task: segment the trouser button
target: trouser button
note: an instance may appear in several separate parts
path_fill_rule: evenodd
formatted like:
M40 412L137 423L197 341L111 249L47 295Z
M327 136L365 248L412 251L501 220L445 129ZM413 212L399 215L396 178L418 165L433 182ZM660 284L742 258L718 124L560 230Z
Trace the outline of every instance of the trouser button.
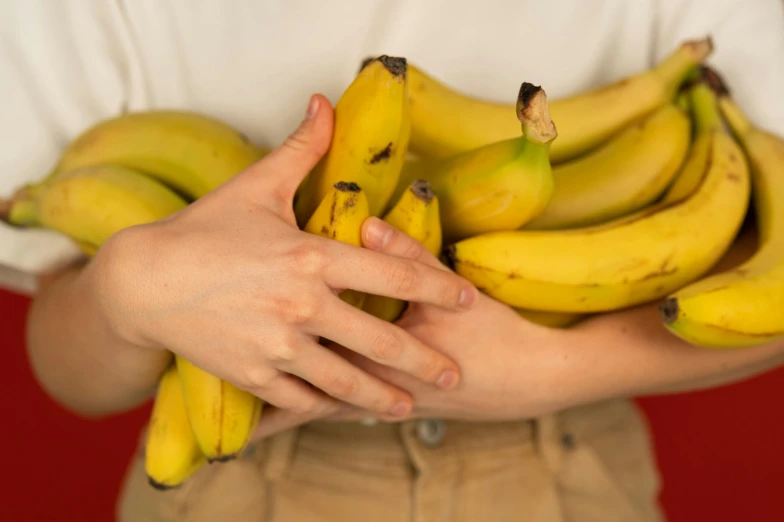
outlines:
M417 421L415 428L417 437L422 444L429 447L433 447L439 445L444 439L446 432L446 426L443 420L437 419L421 419Z

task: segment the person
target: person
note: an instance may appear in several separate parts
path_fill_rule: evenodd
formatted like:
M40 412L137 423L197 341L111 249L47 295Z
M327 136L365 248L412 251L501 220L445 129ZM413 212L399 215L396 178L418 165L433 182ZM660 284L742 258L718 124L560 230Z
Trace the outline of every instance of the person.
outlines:
M52 398L82 416L108 416L147 402L173 352L258 395L268 403L248 452L233 462L203 468L181 488L160 493L147 484L143 468L143 432L117 507L119 521L450 521L663 521L657 499L659 480L646 423L630 397L720 386L772 369L784 362L784 342L741 351L712 351L689 346L663 330L654 303L591 318L570 329L556 330L529 323L445 268L411 239L372 217L363 224L363 249L331 242L296 229L290 207L295 188L330 145L333 105L366 55L402 55L467 94L507 101L523 80L543 85L551 99L576 93L646 69L684 40L711 34L716 48L710 62L723 72L739 104L757 124L784 135L784 6L777 0L648 0L631 3L609 0L548 2L499 0L485 2L352 0L337 2L86 1L77 3L18 0L0 6L0 87L7 112L0 125L6 147L0 153L2 195L47 173L68 141L94 122L128 109L187 108L218 116L274 152L169 219L119 232L87 263L68 240L51 232L0 227L0 262L4 287L33 295L27 331L29 356L37 378ZM347 288L409 300L412 305L395 325L342 305L335 292ZM714 270L733 266L753 252L756 239L750 229ZM340 346L321 347L318 336Z

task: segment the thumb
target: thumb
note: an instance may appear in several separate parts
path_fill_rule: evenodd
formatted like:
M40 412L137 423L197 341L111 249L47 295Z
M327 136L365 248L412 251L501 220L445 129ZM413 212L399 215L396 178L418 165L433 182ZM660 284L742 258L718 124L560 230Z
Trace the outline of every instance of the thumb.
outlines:
M264 188L272 193L261 195L261 202L270 201L270 196L285 208L291 207L294 194L303 179L316 165L329 148L332 138L334 114L329 100L324 95L316 94L311 97L305 117L296 130L287 137L284 143L269 153L252 168L253 174L265 180Z

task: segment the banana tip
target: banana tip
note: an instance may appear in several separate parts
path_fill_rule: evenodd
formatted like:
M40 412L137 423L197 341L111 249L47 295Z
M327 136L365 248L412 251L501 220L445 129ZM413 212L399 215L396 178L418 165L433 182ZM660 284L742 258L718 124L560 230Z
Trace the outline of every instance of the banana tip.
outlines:
M207 460L208 464L219 463L225 463L233 460L237 458L237 454L231 454L229 455L223 455L215 457L208 458Z
M527 82L521 84L516 105L517 116L523 127L523 132L526 137L534 140L540 143L548 143L557 137L557 132L556 127L551 118L549 111L546 93L541 86L537 86Z
M712 35L708 34L704 38L686 41L684 45L694 56L695 61L701 62L713 53L715 47Z
M148 484L157 490L161 491L165 491L179 488L179 485L169 485L161 483L152 478L148 476Z
M672 297L666 299L660 304L659 309L660 315L665 324L670 324L674 322L679 318L680 312L678 300L679 299Z
M429 204L435 196L435 193L432 188L429 182L426 180L419 179L412 182L410 189L414 196L421 200L426 204Z
M702 65L701 68L702 77L707 85L719 96L730 96L731 94L729 89L723 78L718 72L717 70L706 65Z
M391 57L387 55L378 56L378 61L394 76L404 78L406 77L407 69L407 60L403 57Z
M454 244L450 244L443 249L441 257L445 265L454 271L457 259L456 252L456 247Z

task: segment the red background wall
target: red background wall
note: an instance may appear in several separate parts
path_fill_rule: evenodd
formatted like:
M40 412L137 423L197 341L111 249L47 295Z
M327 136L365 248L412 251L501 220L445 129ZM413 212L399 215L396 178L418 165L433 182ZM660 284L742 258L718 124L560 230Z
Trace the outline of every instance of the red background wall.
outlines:
M0 496L0 522L32 522L78 520L85 522L106 522L114 519L114 502L125 467L134 449L140 427L147 417L148 407L109 420L89 421L78 419L49 400L32 378L23 347L23 325L29 301L25 298L0 291L0 345L3 355L0 374L3 392L0 396L0 446L3 450ZM664 483L662 501L671 522L780 522L784 519L784 398L784 368L743 383L705 392L640 400L652 424Z

